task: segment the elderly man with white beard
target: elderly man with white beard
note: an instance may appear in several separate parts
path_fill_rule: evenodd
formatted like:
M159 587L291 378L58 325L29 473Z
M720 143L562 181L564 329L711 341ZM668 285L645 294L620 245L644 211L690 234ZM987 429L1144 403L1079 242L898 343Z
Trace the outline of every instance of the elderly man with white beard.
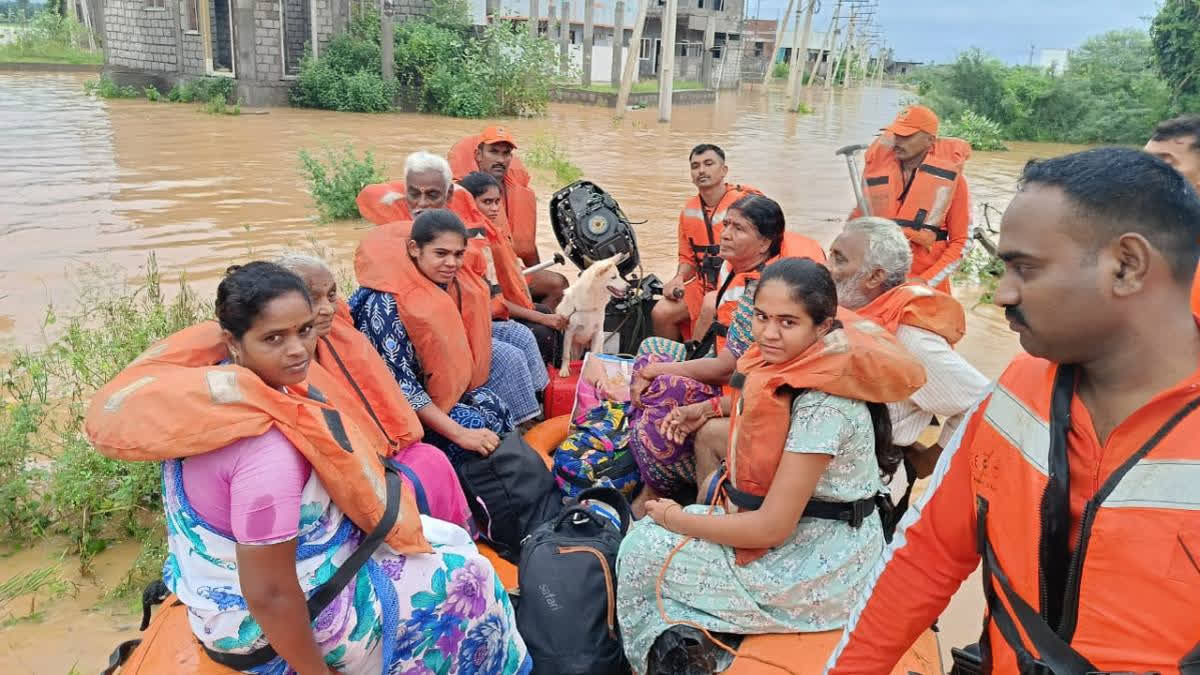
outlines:
M990 386L989 380L952 348L965 332L965 314L961 305L951 296L921 283L906 281L911 264L911 251L907 240L894 222L883 218L859 218L849 222L831 246L828 265L836 284L839 305L877 323L892 333L926 367L927 383L908 400L888 406L892 422L894 443L905 450L904 466L909 482L931 474L943 446L951 437L968 410L985 396ZM941 434L935 445L923 446L917 439L935 417L941 418ZM906 491L901 504L907 504Z

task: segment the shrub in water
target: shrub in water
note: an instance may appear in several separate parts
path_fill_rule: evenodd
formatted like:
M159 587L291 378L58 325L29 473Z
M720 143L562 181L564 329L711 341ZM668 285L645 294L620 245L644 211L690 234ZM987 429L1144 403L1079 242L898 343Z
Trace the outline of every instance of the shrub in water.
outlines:
M360 214L355 200L358 194L366 185L380 182L384 180L374 160L372 153L368 150L360 160L348 145L339 153L325 149L325 162L303 149L299 153L303 172L308 181L310 193L319 211L322 222L358 218Z
M987 151L1008 150L1003 141L1003 131L999 124L971 110L967 110L956 118L944 122L939 132L941 136L950 136L960 138L968 142L973 149Z

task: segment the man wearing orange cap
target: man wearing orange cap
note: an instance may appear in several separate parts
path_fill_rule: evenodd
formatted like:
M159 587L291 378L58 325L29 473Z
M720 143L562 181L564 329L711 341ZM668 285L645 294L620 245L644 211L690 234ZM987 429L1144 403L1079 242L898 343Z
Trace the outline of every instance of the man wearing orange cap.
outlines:
M502 194L501 208L496 225L507 230L517 253L526 266L538 265L540 258L536 243L537 221L537 198L529 186L530 176L521 163L513 154L517 147L516 139L505 127L493 125L485 128L481 134L469 136L458 141L450 150L448 158L455 180L460 180L472 172L481 171L491 174L500 182ZM567 286L567 279L559 273L543 270L528 276L529 289L534 301L542 303L552 310L557 307Z
M971 153L970 145L961 139L937 137L939 122L935 113L927 107L914 105L905 109L866 152L863 176L863 193L871 213L864 215L860 207L853 209L851 219L866 215L878 216L894 220L901 226L913 252L912 277L945 292L950 291L949 278L960 262L970 235L971 217L968 187L963 174L964 165Z

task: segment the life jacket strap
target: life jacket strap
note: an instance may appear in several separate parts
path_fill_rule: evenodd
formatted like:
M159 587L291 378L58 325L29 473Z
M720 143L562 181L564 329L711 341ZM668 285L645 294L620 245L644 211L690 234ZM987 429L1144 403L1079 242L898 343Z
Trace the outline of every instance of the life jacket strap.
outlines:
M403 485L396 467L385 462L386 506L380 521L336 571L330 579L316 588L308 599L307 604L310 620L314 620L336 598L376 551L394 525L399 515ZM203 644L204 650L213 661L238 671L248 671L266 664L277 658L277 652L268 644L252 652L242 654L215 651Z
M858 528L876 509L876 497L870 497L852 502L833 502L810 499L803 512L802 517L815 518L847 522L852 528ZM741 510L756 510L761 507L765 498L739 490L726 481L722 488L729 500Z

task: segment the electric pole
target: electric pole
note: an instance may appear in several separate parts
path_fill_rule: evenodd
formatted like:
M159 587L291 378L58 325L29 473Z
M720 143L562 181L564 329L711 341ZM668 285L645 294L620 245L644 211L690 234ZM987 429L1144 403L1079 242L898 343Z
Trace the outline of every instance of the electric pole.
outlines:
M672 110L673 85L676 43L676 30L678 6L678 0L666 0L666 5L662 14L663 38L662 48L663 56L659 86L660 91L659 106L659 122L670 122Z

